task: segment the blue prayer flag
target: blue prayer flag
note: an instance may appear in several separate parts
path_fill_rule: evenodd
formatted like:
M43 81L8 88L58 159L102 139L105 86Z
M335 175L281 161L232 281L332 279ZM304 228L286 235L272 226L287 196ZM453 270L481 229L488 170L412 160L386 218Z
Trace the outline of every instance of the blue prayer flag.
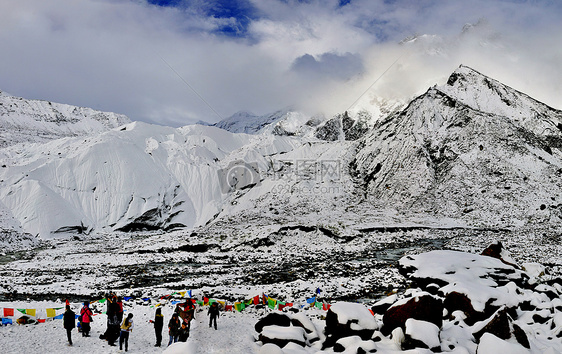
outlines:
M308 304L309 302L309 304L311 303L315 303L316 301L316 297L311 297L313 298L310 298L306 300Z
M2 318L2 325L4 325L13 324L12 319L4 318Z

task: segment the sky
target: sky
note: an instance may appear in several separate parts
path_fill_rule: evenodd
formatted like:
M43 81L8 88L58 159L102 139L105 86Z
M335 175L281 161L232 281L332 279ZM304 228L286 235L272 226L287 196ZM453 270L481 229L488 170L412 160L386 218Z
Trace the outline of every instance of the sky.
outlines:
M0 5L0 90L24 98L47 100L125 114L132 120L179 127L199 121L213 123L240 111L247 111L259 115L290 107L307 113L329 116L353 108L354 101L366 106L375 98L402 99L422 93L430 86L444 83L448 75L461 64L467 65L557 108L562 109L562 24L562 0L301 0L242 0L220 1L178 0L2 0Z

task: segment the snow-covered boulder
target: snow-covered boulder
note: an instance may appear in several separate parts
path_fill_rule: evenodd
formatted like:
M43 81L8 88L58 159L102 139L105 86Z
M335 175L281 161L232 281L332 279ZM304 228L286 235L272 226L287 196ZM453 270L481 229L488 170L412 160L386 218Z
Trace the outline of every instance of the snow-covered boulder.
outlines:
M264 344L271 343L276 345L282 348L290 342L297 344L303 347L306 345L306 337L304 329L300 327L293 327L295 326L288 327L273 325L263 327L258 339Z
M398 327L405 329L405 324L408 319L413 319L430 322L440 328L442 324L443 304L441 299L425 292L420 292L409 298L406 298L398 301L389 308L385 313L383 317L383 333L389 333L393 330Z
M422 321L410 318L405 322L405 333L406 337L404 349L410 349L419 347L431 349L440 348L441 343L439 338L440 328L434 324L426 321Z
M355 303L338 302L331 306L326 315L326 322L325 333L327 337L325 346L329 347L334 345L340 339L346 337L357 336L364 340L370 339L378 326L372 314L364 305Z

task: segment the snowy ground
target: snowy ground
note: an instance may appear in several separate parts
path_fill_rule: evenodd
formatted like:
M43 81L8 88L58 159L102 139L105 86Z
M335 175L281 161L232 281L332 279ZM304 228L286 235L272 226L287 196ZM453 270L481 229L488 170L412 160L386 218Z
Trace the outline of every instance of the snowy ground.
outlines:
M99 335L105 332L106 315L96 315L93 320L91 337L83 337L75 329L72 334L74 346L68 347L62 320L51 320L45 323L34 325L16 325L0 327L0 352L7 353L119 353L118 347L110 347L105 340L99 339ZM235 313L231 312L222 314L218 321L218 330L209 328L206 312L201 311L196 314L196 319L192 324L190 336L187 343L194 353L255 353L259 348L253 339L255 331L253 327L259 316L258 312ZM155 338L153 325L147 321L154 318L155 309L148 306L136 305L129 306L125 305L126 311L134 314L134 329L130 336L129 343L129 353L162 353L166 348L168 341L167 330L163 334L163 346L159 348L154 348ZM60 303L40 302L24 302L6 303L2 302L0 307L44 308L64 306ZM165 318L165 326L170 318L174 307L170 305L162 307ZM78 304L72 304L75 312L79 309Z

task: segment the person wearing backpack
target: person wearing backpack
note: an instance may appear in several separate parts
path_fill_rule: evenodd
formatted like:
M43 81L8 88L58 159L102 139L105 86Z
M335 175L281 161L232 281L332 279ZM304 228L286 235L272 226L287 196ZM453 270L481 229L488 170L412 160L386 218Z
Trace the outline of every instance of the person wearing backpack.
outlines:
M75 320L76 316L74 312L70 309L70 305L66 305L66 310L63 316L63 325L67 332L67 335L68 343L71 347L73 345L71 335L72 331L75 327Z
M123 349L123 341L125 344L125 351L128 351L128 341L130 332L132 332L133 328L133 314L129 313L127 317L123 322L120 328L121 330L119 340L120 351L121 350Z
M80 317L79 318L82 331L82 336L85 337L89 337L89 333L91 329L90 323L93 322L93 314L90 308L89 307L89 301L85 301L80 313Z

